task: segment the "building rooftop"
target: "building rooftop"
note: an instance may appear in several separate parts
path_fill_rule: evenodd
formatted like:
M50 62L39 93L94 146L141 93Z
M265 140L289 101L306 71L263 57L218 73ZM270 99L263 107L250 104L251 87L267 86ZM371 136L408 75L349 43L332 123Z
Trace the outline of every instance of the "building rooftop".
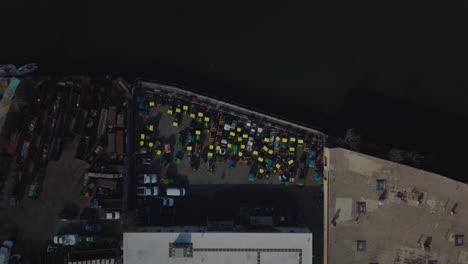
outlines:
M181 263L190 264L188 263L220 264L240 263L253 264L263 263L274 264L293 264L312 263L312 233L124 233L124 263L142 264L145 263L167 263L172 264Z
M468 226L466 222L468 215L468 186L439 175L342 149L326 149L325 154L329 160L325 170L326 179L324 186L328 191L328 224L328 264L353 263L377 263L381 264L418 263L468 263L468 247L463 243L464 235L468 235Z

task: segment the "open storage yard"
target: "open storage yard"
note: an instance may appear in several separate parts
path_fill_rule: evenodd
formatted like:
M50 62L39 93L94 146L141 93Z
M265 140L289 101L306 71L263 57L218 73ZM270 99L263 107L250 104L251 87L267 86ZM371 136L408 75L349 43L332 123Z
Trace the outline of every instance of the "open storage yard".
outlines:
M12 157L9 176L6 181L2 196L1 238L14 240L13 253L20 253L14 257L21 258L24 263L50 263L50 261L78 260L88 253L98 258L115 261L119 259L122 228L121 219L123 188L123 175L125 159L125 146L127 101L125 86L119 85L117 80L106 79L92 80L86 77L76 76L58 79L42 78L23 80L12 78L9 83L16 81L25 87L26 92L29 96L24 98L25 102L13 126L9 127L9 131L3 131L9 138L4 148ZM110 108L114 113L108 114Z

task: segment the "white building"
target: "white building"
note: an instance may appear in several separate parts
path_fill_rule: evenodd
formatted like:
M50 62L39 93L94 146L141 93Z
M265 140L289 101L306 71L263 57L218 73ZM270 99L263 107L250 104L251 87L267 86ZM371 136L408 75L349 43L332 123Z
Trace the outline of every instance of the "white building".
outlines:
M312 264L312 233L180 233L176 232L168 233L156 233L124 233L124 263L140 264L159 263L176 264L180 263L189 264L193 263L214 264L303 264Z

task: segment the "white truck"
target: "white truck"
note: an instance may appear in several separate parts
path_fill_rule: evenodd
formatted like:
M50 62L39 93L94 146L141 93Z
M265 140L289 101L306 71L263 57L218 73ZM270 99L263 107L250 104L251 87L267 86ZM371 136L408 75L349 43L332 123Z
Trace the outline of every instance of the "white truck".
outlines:
M186 192L185 193L185 188L177 188L173 187L171 188L167 188L166 191L166 195L169 196L185 196Z

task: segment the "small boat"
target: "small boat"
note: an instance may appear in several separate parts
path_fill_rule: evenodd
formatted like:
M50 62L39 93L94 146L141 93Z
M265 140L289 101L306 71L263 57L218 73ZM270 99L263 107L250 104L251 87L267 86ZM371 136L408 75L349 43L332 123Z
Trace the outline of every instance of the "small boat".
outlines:
M38 64L34 63L30 63L25 65L24 65L20 67L13 73L11 74L14 76L23 76L31 73L38 69Z

